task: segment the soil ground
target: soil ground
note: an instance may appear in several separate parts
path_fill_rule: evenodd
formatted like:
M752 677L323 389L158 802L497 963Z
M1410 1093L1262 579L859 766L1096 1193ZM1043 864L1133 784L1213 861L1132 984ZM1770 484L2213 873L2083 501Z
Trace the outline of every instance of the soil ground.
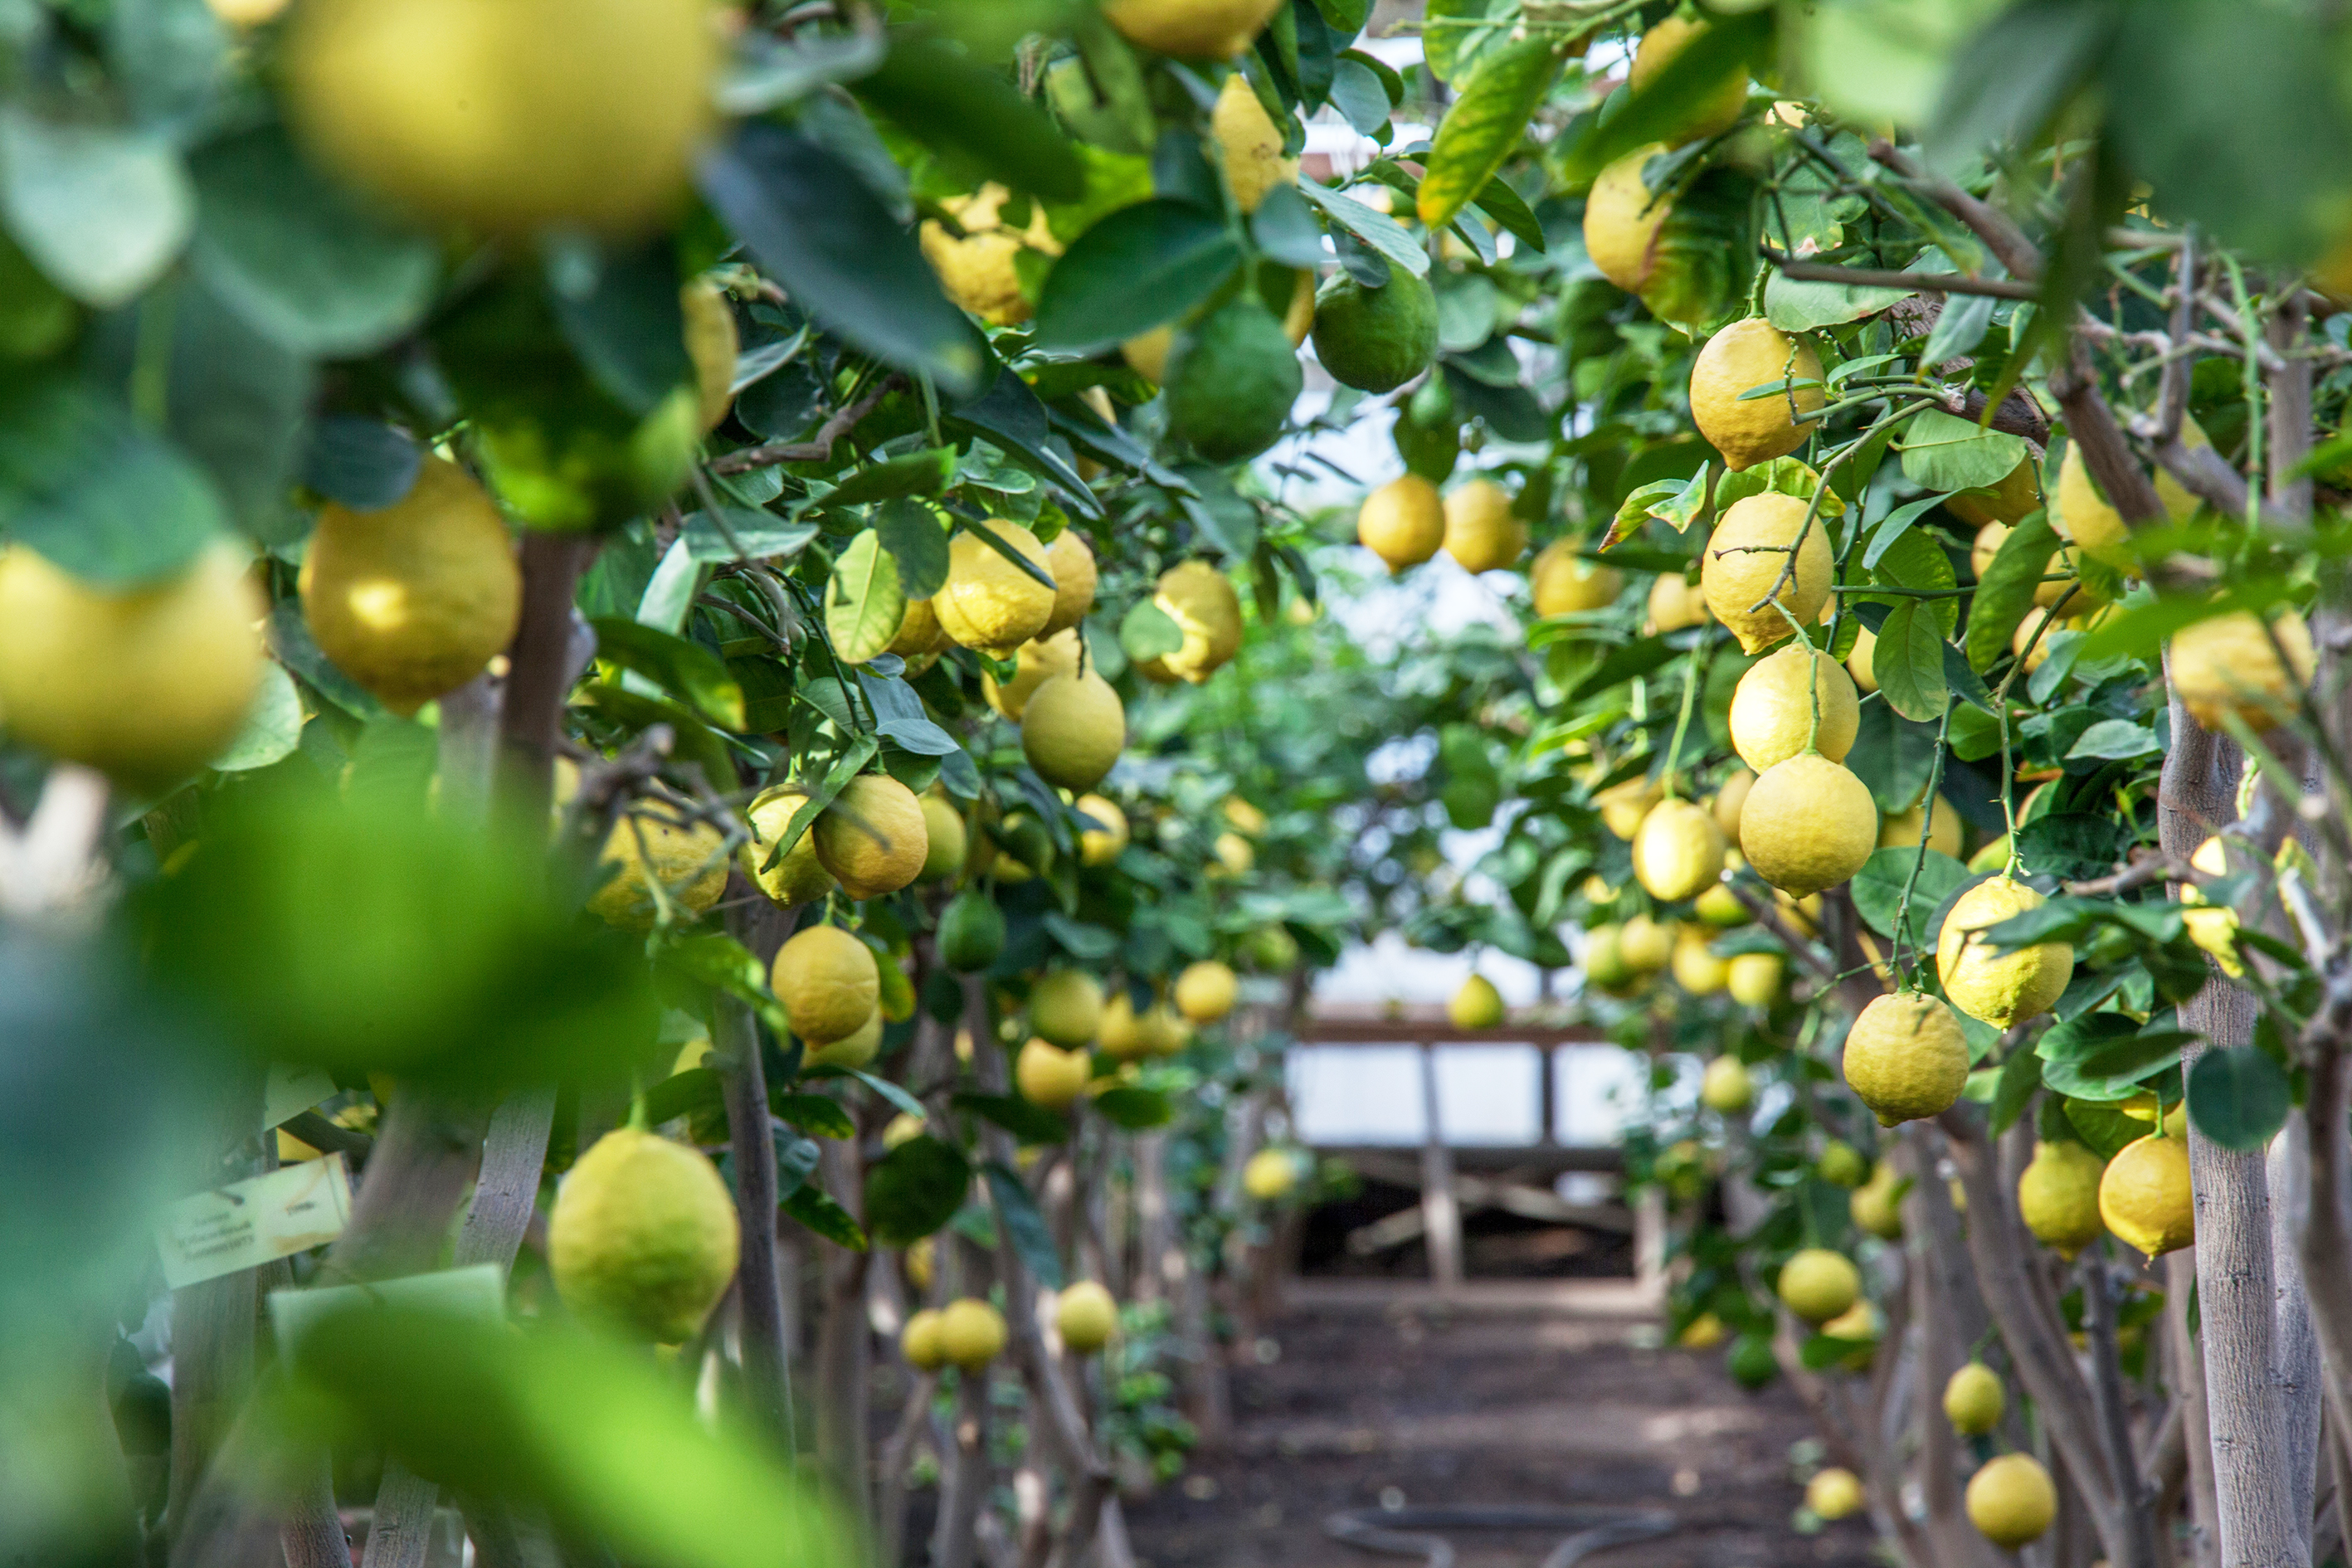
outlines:
M1440 1310L1425 1304L1351 1302L1287 1311L1234 1373L1236 1437L1230 1454L1199 1457L1186 1477L1127 1510L1137 1556L1150 1568L1364 1568L1419 1560L1372 1554L1326 1537L1325 1518L1342 1510L1510 1503L1665 1510L1679 1521L1675 1534L1597 1553L1594 1568L1861 1568L1874 1562L1867 1522L1850 1519L1808 1538L1791 1525L1801 1494L1790 1450L1812 1431L1798 1399L1781 1384L1750 1395L1727 1377L1720 1353L1652 1349L1653 1322L1544 1310ZM1457 1568L1535 1568L1557 1543L1556 1533L1454 1532Z

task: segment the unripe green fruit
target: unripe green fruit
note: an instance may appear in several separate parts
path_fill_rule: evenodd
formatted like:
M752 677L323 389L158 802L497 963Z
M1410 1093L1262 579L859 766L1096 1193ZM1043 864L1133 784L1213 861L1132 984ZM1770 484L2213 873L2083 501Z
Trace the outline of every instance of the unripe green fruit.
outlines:
M968 888L955 897L941 914L938 942L940 960L949 969L961 973L976 973L991 966L1002 951L1005 938L1005 922L993 900L977 888Z

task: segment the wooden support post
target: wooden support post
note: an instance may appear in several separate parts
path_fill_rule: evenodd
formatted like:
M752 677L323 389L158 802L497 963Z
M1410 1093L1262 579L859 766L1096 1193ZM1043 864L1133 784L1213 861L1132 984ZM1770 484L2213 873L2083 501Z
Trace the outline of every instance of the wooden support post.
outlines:
M1558 1110L1559 1089L1557 1047L1547 1045L1538 1047L1538 1089L1539 1120L1538 1142L1546 1147L1556 1146L1558 1142Z
M1463 1279L1461 1224L1451 1152L1445 1144L1440 1112L1434 1047L1425 1042L1420 1046L1423 1096L1425 1123L1422 1203L1432 1280L1443 1293L1458 1288Z

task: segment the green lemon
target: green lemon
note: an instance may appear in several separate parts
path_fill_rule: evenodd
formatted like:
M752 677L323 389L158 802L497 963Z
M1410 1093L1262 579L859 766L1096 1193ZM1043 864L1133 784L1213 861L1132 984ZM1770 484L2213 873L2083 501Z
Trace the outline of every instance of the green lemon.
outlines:
M1345 269L1334 274L1318 291L1312 336L1317 353L1325 369L1341 383L1370 393L1387 393L1426 370L1433 362L1438 341L1435 294L1426 280L1392 268L1386 286L1370 289Z
M1176 336L1168 358L1164 388L1170 432L1213 463L1236 463L1265 450L1278 437L1304 384L1295 351L1276 318L1253 300L1241 297Z

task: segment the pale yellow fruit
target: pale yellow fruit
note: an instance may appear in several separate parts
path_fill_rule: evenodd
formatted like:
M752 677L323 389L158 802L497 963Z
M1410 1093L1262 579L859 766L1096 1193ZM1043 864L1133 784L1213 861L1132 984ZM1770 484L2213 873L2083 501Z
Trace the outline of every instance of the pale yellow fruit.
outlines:
M1673 932L1646 914L1637 914L1619 927L1618 942L1622 961L1638 973L1652 973L1666 968L1671 957Z
M1170 569L1160 578L1153 603L1175 621L1184 635L1183 647L1159 660L1168 672L1191 684L1202 683L1237 654L1243 638L1239 598L1229 578L1208 561L1191 560Z
M1954 1429L1964 1436L1980 1436L1995 1429L2006 1407L2005 1389L1999 1375L1982 1363L1972 1361L1956 1371L1948 1381L1942 1397L1943 1410Z
M950 879L961 874L969 851L969 834L962 816L951 802L939 795L927 794L919 800L926 832L926 855L917 880L929 882Z
M1784 972L1784 961L1779 954L1768 952L1750 952L1735 955L1729 962L1726 986L1735 1001L1745 1006L1759 1008L1769 1006L1780 994Z
M2081 608L2085 603L2084 594L2076 585L2072 551L2063 549L2053 553L2034 595L2034 605L2046 610L2064 601L2071 608ZM1983 523L1975 537L1971 548L1971 569L1981 581L2012 531L2010 524L1997 520Z
M1226 832L1218 835L1213 845L1213 861L1205 868L1211 877L1240 877L1247 874L1255 865L1255 850L1247 839L1235 833Z
M1691 898L1718 880L1724 868L1727 846L1720 828L1706 807L1682 799L1663 801L1645 815L1633 842L1633 860L1636 878L1653 897L1670 903Z
M1251 802L1238 795L1229 795L1222 804L1220 810L1227 823L1235 829L1253 837L1262 837L1268 828L1268 819L1264 812Z
M767 791L755 799L746 813L751 835L740 852L744 871L772 901L786 907L820 900L835 888L834 879L817 858L814 834L806 829L772 867L767 864L780 837L809 797L800 789L781 788Z
M1956 1016L1941 1000L1920 993L1900 993L1874 998L1850 1028L1843 1048L1844 1080L1884 1127L1937 1115L1958 1100L1970 1068L1968 1047Z
M2108 1231L2151 1258L2195 1242L2195 1219L2187 1139L2159 1131L2128 1144L2107 1163L2098 1189L2098 1212Z
M1964 830L1955 808L1940 793L1934 797L1931 822L1923 804L1883 817L1878 840L1880 847L1913 847L1919 844L1925 828L1929 849L1958 859L1964 847Z
M1465 980L1447 1004L1448 1019L1458 1029L1487 1029L1499 1026L1505 1017L1505 1004L1496 987L1482 974L1473 973Z
M1163 1001L1156 1004L1142 1016L1138 1024L1149 1055L1171 1058L1181 1053L1192 1041L1194 1033L1192 1022Z
M1874 668L1875 636L1867 626L1858 626L1856 639L1846 662L1846 667L1856 686L1862 693L1875 692L1878 689Z
M1014 230L1003 223L1000 214L1012 193L992 181L971 195L945 198L939 204L964 232L961 238L938 220L925 220L919 226L919 246L949 297L958 305L994 325L1006 326L1028 321L1034 308L1021 288L1017 258L1024 248L1056 257L1063 249L1051 232L1042 204L1033 204L1026 230Z
M998 714L1017 723L1021 721L1029 695L1052 676L1075 674L1079 666L1082 649L1079 633L1072 629L1027 640L1014 650L1015 672L1011 679L1001 684L991 675L982 673L982 695Z
M1577 542L1564 540L1556 542L1539 552L1528 570L1535 614L1543 618L1604 608L1614 600L1622 586L1622 575L1613 568L1580 558Z
M1125 815L1116 804L1098 795L1083 795L1075 804L1076 811L1098 826L1084 826L1080 833L1081 863L1089 867L1105 865L1116 860L1129 842L1129 826Z
M489 497L461 468L427 454L407 495L378 511L356 511L332 501L320 510L298 579L305 620L320 648L346 674L403 717L471 679L511 641L520 611L521 575L503 517Z
M711 1162L699 1152L640 1130L623 1128L604 1135L567 1172L549 1215L547 1239L550 1270L561 1299L574 1314L656 1343L674 1344L691 1339L733 1279L740 1242L737 1211L729 1190Z
M405 210L506 236L560 226L626 233L654 228L683 203L693 157L710 123L709 94L719 43L702 0L327 0L297 7L279 60L289 121L320 163L352 184Z
M1090 668L1084 672L1054 676L1039 686L1027 701L1021 722L1023 752L1038 774L1049 784L1075 791L1088 790L1108 774L1126 745L1125 708L1113 687Z
M1670 573L1661 574L1654 583L1646 604L1651 628L1657 634L1663 635L1706 624L1712 618L1699 587L1680 574Z
M1743 650L1752 654L1790 635L1790 615L1798 624L1811 624L1828 602L1832 569L1832 554L1822 519L1809 518L1807 500L1769 491L1742 499L1725 510L1703 552L1702 587L1708 610L1738 638ZM1796 564L1787 582L1780 581L1794 548Z
M230 26L241 28L257 26L275 18L286 10L290 0L207 0L207 7L217 19Z
M900 1257L907 1281L919 1292L928 1293L934 1276L935 1251L933 1239L928 1236L908 1246ZM886 1149L898 1147L924 1133L925 1126L922 1119L902 1112L893 1118L885 1129L883 1137Z
M1237 70L1227 76L1211 114L1212 137L1235 207L1244 215L1254 213L1270 190L1297 182L1298 160L1284 155L1284 132L1268 112L1244 72Z
M1051 576L1046 552L1026 527L1000 518L970 523L950 541L949 578L930 601L941 629L957 644L1002 656L1039 635L1053 617L1057 589L1029 575L977 534L982 529Z
M1860 1511L1866 1503L1861 1480L1849 1469L1832 1467L1817 1472L1807 1484L1804 1496L1805 1506L1824 1521L1836 1521Z
M1211 959L1191 963L1178 977L1172 991L1174 1004L1184 1017L1198 1025L1218 1022L1231 1013L1237 997L1237 979L1227 965Z
M1738 842L1741 816L1745 802L1756 781L1756 774L1743 766L1733 770L1719 785L1711 804L1711 808L1728 842L1735 845Z
M1719 881L1702 891L1694 901L1694 912L1701 921L1713 928L1726 929L1748 923L1752 916L1727 882ZM1727 864L1736 851L1727 850Z
M1884 1319L1876 1306L1866 1299L1860 1299L1843 1312L1819 1326L1820 1332L1828 1337L1857 1342L1865 1348L1847 1353L1843 1363L1855 1369L1867 1368L1872 1359L1872 1350L1884 1333Z
M1681 53L1707 31L1708 23L1675 13L1665 17L1643 34L1629 69L1627 85L1632 93L1641 93ZM1748 100L1745 71L1735 71L1696 103L1689 105L1674 141L1677 144L1706 139L1727 130L1738 121Z
M1813 434L1824 400L1821 363L1810 345L1786 335L1761 318L1751 318L1729 324L1711 337L1694 362L1687 391L1692 416L1701 434L1723 457L1727 468L1736 472L1796 451ZM1742 395L1755 388L1785 381L1811 384L1742 401Z
M680 299L684 342L695 374L700 429L707 433L724 420L733 402L733 381L740 349L740 334L726 294L710 279L698 277L681 287Z
M855 935L835 926L820 925L802 930L782 944L772 964L772 989L783 1007L793 1034L806 1043L822 1045L850 1037L877 1012L880 992L878 966L873 951Z
M1275 1202L1287 1196L1296 1186L1299 1174L1297 1161L1288 1151L1265 1148L1253 1154L1244 1168L1244 1187L1248 1195L1260 1202Z
M2237 950L2238 913L2233 908L2209 905L2204 891L2193 883L2182 883L2177 896L2186 909L2183 915L2184 925L2193 942L2214 958L2225 973L2235 978L2244 973L2244 964ZM2192 856L2190 864L2198 870L2215 877L2229 875L2230 868L2225 842L2218 836L2209 837Z
M1151 1041L1144 1030L1142 1018L1134 1011L1128 990L1123 984L1112 992L1103 1012L1097 1033L1097 1046L1103 1053L1118 1060L1134 1060L1150 1054Z
M1603 924L1591 929L1585 933L1580 960L1589 985L1610 994L1622 995L1638 988L1645 975L1623 960L1622 928L1614 924Z
M1706 1350L1721 1343L1728 1332L1718 1315L1711 1311L1704 1311L1694 1318L1676 1337L1675 1342L1678 1348L1688 1350Z
M626 813L614 823L598 859L617 868L587 900L586 909L614 925L632 930L649 930L657 920L657 906L649 882L657 881L675 918L690 921L712 908L725 889L729 867L723 832L707 822L680 826L648 810Z
M1617 837L1632 842L1643 823L1663 796L1662 785L1647 777L1636 777L1596 793L1592 799L1602 816L1605 828Z
M2093 1151L2070 1140L2059 1142L2037 1142L2034 1156L2020 1176L2017 1194L2020 1213L2028 1229L2042 1243L2069 1261L2105 1232L2099 1207L2099 1191L2105 1164Z
M1076 528L1066 525L1046 547L1046 565L1056 584L1054 611L1038 637L1047 640L1077 626L1093 606L1098 578L1097 562L1089 542Z
M1986 522L1996 521L2014 525L2042 505L2035 460L2030 455L2022 458L1997 484L1977 491L1964 491L1946 497L1944 506L1965 521L1981 528Z
M2117 510L2101 497L2090 475L2079 444L2070 443L2061 468L2056 489L2057 515L2053 521L2058 531L2096 560L2119 568L2130 566L2134 557L2129 529ZM2183 522L2197 510L2198 501L2168 471L2158 470L2154 487L2171 521ZM2183 426L2182 438L2191 447L2210 445L2201 429L2191 419Z
M1947 997L1958 1010L2003 1030L2048 1010L2063 992L2073 974L2074 954L2071 945L2053 941L1998 955L1980 933L2012 917L2040 907L2045 900L2032 889L2004 875L1992 878L1967 890L1953 905L1937 937L1937 967Z
M885 773L853 777L817 820L812 833L818 859L851 898L864 900L908 887L922 872L929 852L927 824L919 799L904 784Z
M941 1311L937 1332L940 1353L944 1361L970 1373L981 1371L1003 1351L1008 1340L1007 1324L999 1310L987 1301L964 1297L950 1302Z
M1033 1029L1049 1044L1067 1048L1092 1044L1100 1030L1105 1005L1103 988L1092 975L1078 970L1059 970L1042 976L1031 988L1029 1007Z
M1809 752L1790 758L1762 773L1744 802L1740 816L1740 846L1748 865L1770 885L1799 899L1844 882L1862 868L1877 847L1878 816L1868 788L1843 765Z
M1829 655L1793 641L1748 668L1737 685L1728 714L1732 745L1748 767L1759 774L1805 750L1810 731L1814 748L1832 762L1842 762L1850 751L1859 728L1859 697L1848 674ZM1809 664L1813 673L1810 691L1805 673Z
M1015 1062L1015 1080L1022 1095L1037 1105L1053 1110L1063 1110L1081 1097L1092 1076L1091 1063L1084 1049L1063 1049L1042 1038L1033 1038L1024 1045Z
M1671 972L1677 985L1692 995L1704 996L1724 990L1728 983L1732 962L1713 953L1705 929L1687 925L1677 934L1671 963Z
M2252 613L2237 612L2198 622L2173 636L2166 663L2172 689L2201 728L2223 732L2225 716L2233 714L2253 731L2266 731L2294 710L2299 695L2311 681L2315 662L2314 644L2303 616L2290 609L2282 612L2265 626Z
M1078 1280L1058 1292L1055 1304L1056 1332L1066 1350L1077 1354L1089 1354L1101 1349L1112 1337L1118 1327L1118 1304L1107 1288L1095 1280Z
M1314 300L1317 288L1316 273L1311 269L1297 269L1292 297L1282 321L1282 329L1294 349L1301 348L1311 332L1314 315Z
M899 656L908 664L909 676L919 674L935 661L937 655L950 644L929 599L908 600L897 635L884 651Z
M0 551L0 723L14 740L137 787L157 788L175 783L218 754L236 738L254 701L266 658L257 625L268 611L238 552L223 544L208 548L178 576L150 585L113 592L82 583L22 545Z
M1122 342L1119 353L1126 363L1140 376L1157 385L1164 380L1166 360L1172 346L1175 327L1171 324L1158 327Z
M910 1366L926 1373L936 1372L947 1363L939 1338L941 1312L933 1309L923 1309L911 1314L901 1331L899 1345L902 1356Z
M1359 510L1357 527L1359 542L1380 557L1393 574L1430 560L1443 544L1447 528L1444 504L1433 486L1417 475L1407 474L1368 493Z
M818 1045L803 1043L803 1068L830 1067L854 1070L868 1067L880 1053L885 1019L878 1006L856 1030L838 1040Z
M1858 1227L1884 1240L1899 1240L1904 1231L1896 1195L1900 1179L1890 1163L1882 1163L1874 1168L1869 1180L1851 1194L1851 1213Z
M2031 1455L2011 1452L1993 1458L1981 1467L1967 1484L1964 1504L1970 1521L1990 1542L2011 1552L2042 1536L2054 1519L2057 1508L2057 1491L2045 1468Z
M1619 157L1600 171L1589 194L1582 226L1586 249L1592 263L1609 281L1630 293L1639 294L1648 285L1657 264L1657 237L1672 206L1671 201L1654 195L1643 181L1643 171L1647 162L1665 150L1664 143L1651 143Z
M1826 1248L1810 1247L1795 1252L1780 1268L1776 1290L1780 1300L1794 1315L1813 1325L1824 1324L1849 1310L1860 1298L1861 1279L1854 1264L1842 1254Z
M1102 8L1103 14L1128 40L1158 52L1188 59L1229 59L1246 47L1280 5L1280 0L1109 0Z
M1475 574L1506 568L1515 563L1527 546L1527 527L1513 513L1510 495L1489 479L1474 479L1445 496L1443 504L1443 548L1464 570Z
M1703 1071L1699 1094L1701 1103L1709 1109L1727 1115L1741 1113L1752 1106L1754 1095L1751 1078L1745 1065L1737 1057L1720 1056L1710 1060Z

